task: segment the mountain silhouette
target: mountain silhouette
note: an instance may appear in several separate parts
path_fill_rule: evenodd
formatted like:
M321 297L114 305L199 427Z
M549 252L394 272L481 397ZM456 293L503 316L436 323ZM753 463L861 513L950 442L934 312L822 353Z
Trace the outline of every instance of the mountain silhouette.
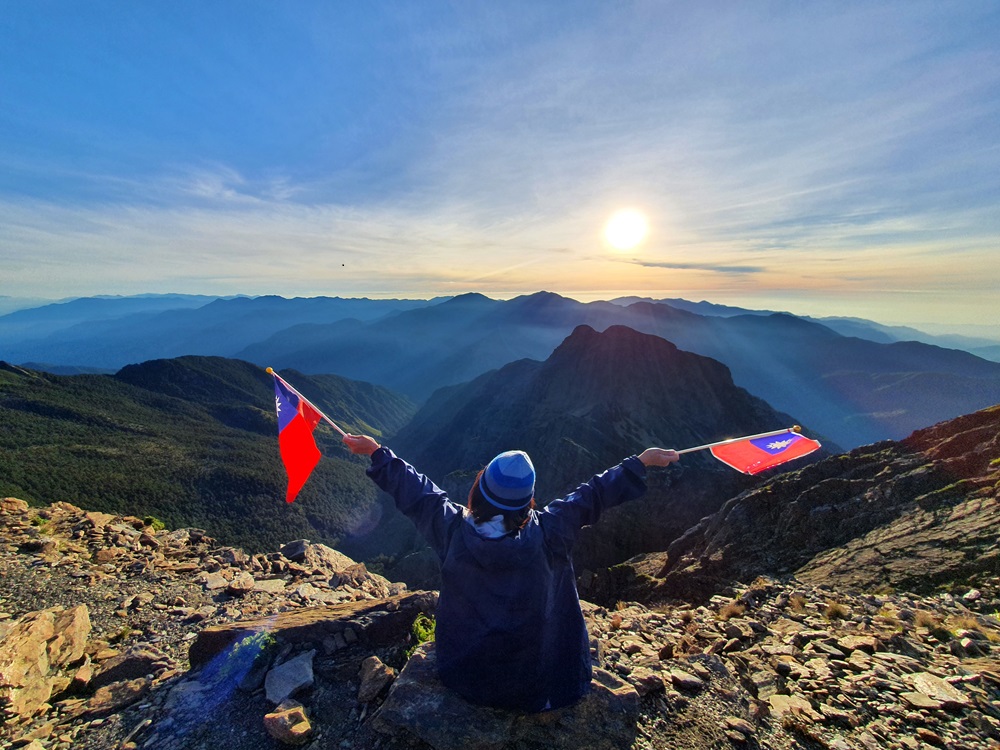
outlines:
M735 383L784 412L794 414L847 448L884 439L901 439L913 430L1000 402L1000 365L965 352L917 342L879 342L836 332L831 325L849 333L869 329L854 322L825 324L783 313L740 313L740 309L700 303L685 305L706 315L646 300L582 303L546 291L501 302L476 293L432 301L258 298L220 299L196 308L109 317L67 318L73 325L46 329L47 334L35 336L20 327L34 315L52 317L62 306L54 305L0 317L0 344L9 361L46 363L44 367L119 367L132 362L191 354L226 356L309 373L330 373L381 385L422 403L438 388L463 383L522 358L544 360L581 323L600 331L617 324L667 339L682 349L726 363Z

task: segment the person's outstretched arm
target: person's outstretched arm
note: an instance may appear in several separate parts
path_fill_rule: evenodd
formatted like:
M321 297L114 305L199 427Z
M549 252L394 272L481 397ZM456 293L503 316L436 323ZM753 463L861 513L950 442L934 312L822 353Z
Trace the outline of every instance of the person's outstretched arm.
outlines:
M650 447L637 456L629 457L620 464L594 477L588 482L581 485L565 498L548 503L540 515L540 521L550 544L562 547L567 554L574 543L580 528L596 523L604 510L636 498L643 494L646 488L645 478L647 467L663 467L679 460L679 455L673 450Z
M397 508L413 521L419 531L442 559L447 547L447 540L456 520L461 518L461 508L450 501L445 492L403 460L369 436L347 434L342 440L354 454L371 456L372 464L365 472L379 487L393 497Z

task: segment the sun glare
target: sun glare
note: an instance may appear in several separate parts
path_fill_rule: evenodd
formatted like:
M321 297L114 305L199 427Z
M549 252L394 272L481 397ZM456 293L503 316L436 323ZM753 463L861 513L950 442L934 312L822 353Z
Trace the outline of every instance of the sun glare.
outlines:
M634 209L625 209L616 212L611 216L606 225L604 231L605 238L613 248L620 251L631 250L640 244L646 237L648 233L648 222L644 214Z

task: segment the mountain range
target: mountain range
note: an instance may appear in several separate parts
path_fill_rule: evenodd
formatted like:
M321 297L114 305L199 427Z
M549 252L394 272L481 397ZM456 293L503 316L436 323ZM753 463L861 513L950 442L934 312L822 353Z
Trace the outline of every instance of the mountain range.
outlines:
M935 334L910 326L886 325L862 318L830 316L823 317L797 316L810 321L822 324L843 335L884 343L903 341L915 341L942 347L962 350L993 361L1000 361L1000 343L997 339L976 335L966 335L955 333ZM613 299L612 302L625 306L638 302L667 304L673 307L706 316L731 317L739 315L758 315L763 316L776 314L780 311L752 309L713 303L707 301L693 302L679 298L656 299L645 297L630 296ZM964 326L963 328L980 328L976 326Z
M900 439L916 429L1000 402L1000 365L960 351L917 342L883 343L840 333L823 323L784 314L747 314L738 309L716 310L697 302L701 315L664 302L643 301L582 303L547 292L505 301L469 294L443 300L287 299L275 297L216 299L199 307L193 298L182 298L183 309L162 309L171 300L158 298L81 300L0 316L0 351L6 360L41 369L81 367L115 370L129 363L194 354L233 357L280 369L291 368L312 374L329 373L385 386L421 404L438 388L459 384L524 357L542 361L580 324L601 330L617 324L665 338L682 349L716 359L729 367L735 383L782 411L794 414L847 449L881 439Z

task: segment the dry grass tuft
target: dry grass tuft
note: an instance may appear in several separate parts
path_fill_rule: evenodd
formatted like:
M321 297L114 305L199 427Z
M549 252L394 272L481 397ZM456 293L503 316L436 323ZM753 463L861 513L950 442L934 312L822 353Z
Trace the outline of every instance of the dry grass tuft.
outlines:
M847 619L850 615L850 611L847 606L838 602L828 601L824 611L824 615L828 621Z
M792 595L789 599L788 605L791 611L797 613L804 613L806 610L806 599L801 595Z
M941 624L940 619L932 612L925 610L916 610L914 617L914 627L925 627L932 630L939 628Z
M720 608L717 614L717 618L722 621L728 621L730 618L740 616L744 614L746 610L746 606L740 603L732 602Z

